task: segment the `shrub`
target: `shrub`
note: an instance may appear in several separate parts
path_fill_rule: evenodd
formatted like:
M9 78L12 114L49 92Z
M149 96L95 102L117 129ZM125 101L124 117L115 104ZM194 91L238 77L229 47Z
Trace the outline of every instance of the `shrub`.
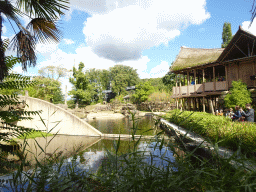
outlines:
M251 154L255 153L256 151L255 145L256 141L256 124L248 122L233 122L229 119L221 116L217 116L203 112L195 112L185 111L181 113L179 110L174 110L163 116L171 122L172 122L201 135L204 137L209 138L211 142L217 143L221 146L225 146L234 150L238 150L239 146L245 152Z

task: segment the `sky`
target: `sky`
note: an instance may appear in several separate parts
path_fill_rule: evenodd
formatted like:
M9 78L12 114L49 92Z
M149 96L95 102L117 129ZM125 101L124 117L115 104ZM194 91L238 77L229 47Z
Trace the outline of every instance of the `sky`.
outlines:
M26 75L37 75L38 69L49 65L60 66L70 69L77 67L80 62L84 63L86 68L107 69L117 64L121 64L130 66L137 70L140 78L153 78L162 77L168 72L169 68L179 52L181 46L196 48L220 48L222 41L222 31L224 22L230 22L232 27L233 34L235 34L240 25L245 30L247 30L256 35L256 19L249 29L253 0L178 0L70 0L70 9L58 20L58 25L62 33L62 39L59 43L39 44L36 46L37 58L37 65L33 68L28 68L28 72L23 72L20 64L16 65L13 70ZM15 34L11 25L6 20L3 25L3 38L12 38ZM72 85L68 82L68 78L61 78L62 84L62 90L67 85L69 91ZM22 18L24 25L29 22L30 18Z

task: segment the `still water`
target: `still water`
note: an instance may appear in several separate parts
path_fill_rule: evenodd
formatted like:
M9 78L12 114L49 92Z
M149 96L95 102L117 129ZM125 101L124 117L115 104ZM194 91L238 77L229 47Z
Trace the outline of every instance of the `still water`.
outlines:
M129 134L131 133L131 129L133 126L132 118L130 117L124 117L126 118L118 119L100 119L90 120L87 122L103 133L114 134ZM153 135L155 131L151 130L154 128L154 121L153 116L146 116L144 117L140 117L135 119L135 125L139 126L138 127L138 131L135 133L138 135Z
M69 164L74 161L74 158L72 156L76 155L75 160L79 169L92 172L96 172L100 165L102 161L107 155L107 151L114 152L114 142L118 141L111 139L102 139L98 137L78 136L57 135L55 138L50 137L44 138L28 139L27 143L26 150L30 151L27 156L27 160L32 164L36 163L35 162L34 157L37 156L38 160L42 160L46 155L42 153L40 154L42 148L45 149L46 144L47 146L46 151L48 157L49 156L60 153L66 157L66 164ZM169 147L165 145L161 148L159 148L159 144L154 140L141 140L137 147L137 151L142 151L146 162L151 163L151 158L153 154L154 158L154 166L166 166L168 161L175 162L175 157L173 153ZM128 134L132 131L130 129L132 126L132 122L128 117L123 119L111 120L95 120L89 121L90 124L99 130L104 133L117 134ZM154 128L154 121L152 117L149 116L138 119L137 123L139 131L135 134L153 135L154 130L149 130ZM127 153L132 144L131 140L120 140L119 154ZM12 176L5 176L6 178L0 176L0 179L7 179ZM50 141L51 139L50 145L46 143ZM39 144L42 147L38 147Z

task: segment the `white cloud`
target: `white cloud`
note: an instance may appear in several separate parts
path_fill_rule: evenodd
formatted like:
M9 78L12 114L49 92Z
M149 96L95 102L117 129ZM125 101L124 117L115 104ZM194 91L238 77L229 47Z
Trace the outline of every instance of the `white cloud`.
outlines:
M69 44L74 44L75 42L73 40L69 39L64 39L62 40L66 43L65 44L71 45Z
M162 61L160 64L153 68L151 70L149 74L150 76L150 78L156 78L163 77L169 70L169 66L167 61Z
M245 21L242 23L242 27L241 25L242 29L243 29L247 31L248 31L254 35L256 35L256 22L253 22L251 26L249 28L250 22L251 21Z
M2 30L2 31L4 35L7 31L7 29L5 25L3 25Z
M36 43L36 52L40 54L41 54L47 58L48 56L48 58L52 56L50 55L57 51L58 48L58 44L56 43L45 43L47 44L42 43L38 43L37 45Z
M192 24L200 24L210 17L210 14L205 10L206 0L200 0L195 1L187 0L181 0L173 2L169 0L141 0L119 1L107 1L99 0L98 3L93 4L94 1L90 0L91 1L85 1L84 5L79 8L80 10L84 10L92 14L92 17L88 18L83 31L86 37L86 42L98 56L112 60L116 62L121 62L127 60L135 60L141 57L143 51L152 47L157 46L163 43L166 44L172 39L179 35L180 35L180 30ZM78 0L73 0L71 4L74 8ZM98 9L96 9L95 5L99 5Z

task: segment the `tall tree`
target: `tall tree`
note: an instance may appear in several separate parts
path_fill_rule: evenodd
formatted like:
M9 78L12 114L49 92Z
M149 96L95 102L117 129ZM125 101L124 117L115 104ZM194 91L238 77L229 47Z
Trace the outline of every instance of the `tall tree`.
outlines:
M68 80L73 84L73 88L69 93L74 96L73 97L75 100L77 104L89 104L91 101L92 96L90 91L88 91L89 85L89 81L86 75L83 71L84 67L85 67L84 63L80 62L79 65L78 69L77 70L74 66L73 69L73 77L72 77Z
M58 42L60 39L60 32L56 24L56 20L60 18L60 16L64 14L61 10L67 10L68 6L69 0L43 0L45 1L37 0L16 0L15 5L11 4L11 0L0 0L0 80L4 80L3 79L8 73L5 57L4 49L4 45L2 39L2 35L4 16L6 17L9 22L13 21L17 26L19 31L18 31L10 42L9 48L16 52L17 56L20 60L23 70L26 71L28 66L36 66L36 61L35 46L37 42L45 43L51 41ZM31 20L26 27L22 26L20 20L20 16L28 16Z
M134 69L131 67L123 65L115 65L115 66L110 68L110 73L112 90L115 94L120 95L126 93L125 88L129 86L133 86L137 84L139 81L139 79L138 74L136 69Z
M227 46L231 40L232 38L232 36L231 23L225 22L223 26L222 38L223 42L222 41L221 47L223 48L227 47Z
M172 91L173 86L175 86L176 80L175 81L176 74L169 71L162 79L162 80L164 84L167 88L168 91Z

